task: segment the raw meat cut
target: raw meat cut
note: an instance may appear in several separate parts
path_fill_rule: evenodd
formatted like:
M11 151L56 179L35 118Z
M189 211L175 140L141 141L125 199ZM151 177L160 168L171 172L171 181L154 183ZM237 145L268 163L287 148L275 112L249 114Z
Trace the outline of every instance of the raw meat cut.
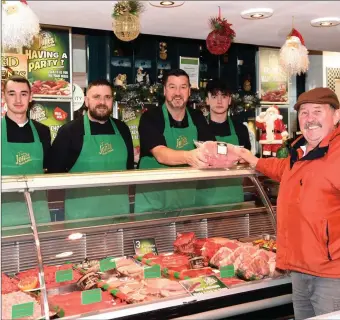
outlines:
M20 304L32 302L34 303L33 310L33 316L22 318L20 319L37 319L41 317L41 307L36 299L35 299L28 294L23 292L11 292L13 293L4 294L3 293L1 302L2 306L2 310L1 319L12 319L12 306L16 304Z
M240 279L236 277L228 278L222 278L218 277L227 287L231 287L237 285L246 283L245 281Z
M2 294L5 294L13 292L19 291L18 284L18 280L9 278L6 274L2 273L2 277L1 282L2 283L1 290Z
M185 277L195 278L200 276L209 275L213 275L216 273L209 267L205 267L207 268L195 269L184 270L180 272L180 275L182 279L185 279Z
M112 307L121 305L125 303L118 299L114 299L112 295L108 292L102 292L102 301L96 303L85 305L81 304L81 291L75 291L73 292L59 295L55 295L49 296L48 300L49 300L50 307L57 306L61 309L63 309L65 313L65 317L70 316L78 315L83 313L87 313L95 310L99 310L112 308Z
M190 233L185 233L181 234L179 233L178 232L177 237L174 243L174 251L178 253L186 254L190 254L194 253L194 249L195 235L193 232L188 232Z
M212 141L200 142L195 141L195 145L200 149L205 156L208 162L210 168L229 168L236 164L239 159L237 155L234 150L239 147L233 145L221 142Z

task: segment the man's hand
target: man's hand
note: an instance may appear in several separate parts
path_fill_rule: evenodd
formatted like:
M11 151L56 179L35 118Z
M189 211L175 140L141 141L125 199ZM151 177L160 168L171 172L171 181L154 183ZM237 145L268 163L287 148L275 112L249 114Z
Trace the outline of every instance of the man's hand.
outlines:
M187 164L195 168L205 168L209 166L205 157L203 153L200 149L193 149L195 150L187 151L186 156L186 160Z
M249 163L252 167L255 167L256 166L259 159L251 153L248 149L231 145L228 144L228 148L232 148L233 152L240 158L240 162L245 162Z

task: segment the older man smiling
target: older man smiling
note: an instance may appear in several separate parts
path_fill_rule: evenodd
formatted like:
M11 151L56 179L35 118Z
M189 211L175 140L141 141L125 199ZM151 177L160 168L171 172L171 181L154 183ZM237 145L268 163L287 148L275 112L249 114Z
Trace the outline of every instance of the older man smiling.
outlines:
M295 107L298 113L298 119L302 135L293 143L290 156L286 159L278 159L274 158L260 159L256 158L246 149L239 149L239 156L263 173L273 179L280 181L280 188L277 206L277 267L281 269L291 271L293 290L293 300L295 319L303 319L335 311L340 310L340 129L339 122L340 118L339 101L335 93L327 88L316 88L300 95Z

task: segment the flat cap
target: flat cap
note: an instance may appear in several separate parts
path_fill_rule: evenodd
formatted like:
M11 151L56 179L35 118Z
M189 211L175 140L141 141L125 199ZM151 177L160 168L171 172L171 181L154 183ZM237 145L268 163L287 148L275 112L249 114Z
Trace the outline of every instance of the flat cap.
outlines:
M295 110L298 110L301 105L306 103L325 104L330 104L333 108L338 109L339 109L339 101L337 96L334 91L328 88L318 87L320 88L315 88L306 92L302 93L299 97L294 107Z

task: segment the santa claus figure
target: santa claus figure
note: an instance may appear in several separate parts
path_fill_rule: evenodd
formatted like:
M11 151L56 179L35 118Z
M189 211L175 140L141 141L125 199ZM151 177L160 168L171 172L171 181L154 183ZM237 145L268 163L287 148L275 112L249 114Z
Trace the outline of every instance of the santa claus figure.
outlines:
M259 143L263 146L263 156L276 156L276 152L287 138L289 134L286 129L286 127L282 119L282 115L280 115L279 110L277 106L270 106L265 112L261 112L259 116L256 117L256 127L262 130Z
M20 49L25 46L28 47L33 43L34 37L38 35L40 30L40 27L38 18L32 10L28 7L26 0L22 0L18 1L2 1L2 46L7 49Z

